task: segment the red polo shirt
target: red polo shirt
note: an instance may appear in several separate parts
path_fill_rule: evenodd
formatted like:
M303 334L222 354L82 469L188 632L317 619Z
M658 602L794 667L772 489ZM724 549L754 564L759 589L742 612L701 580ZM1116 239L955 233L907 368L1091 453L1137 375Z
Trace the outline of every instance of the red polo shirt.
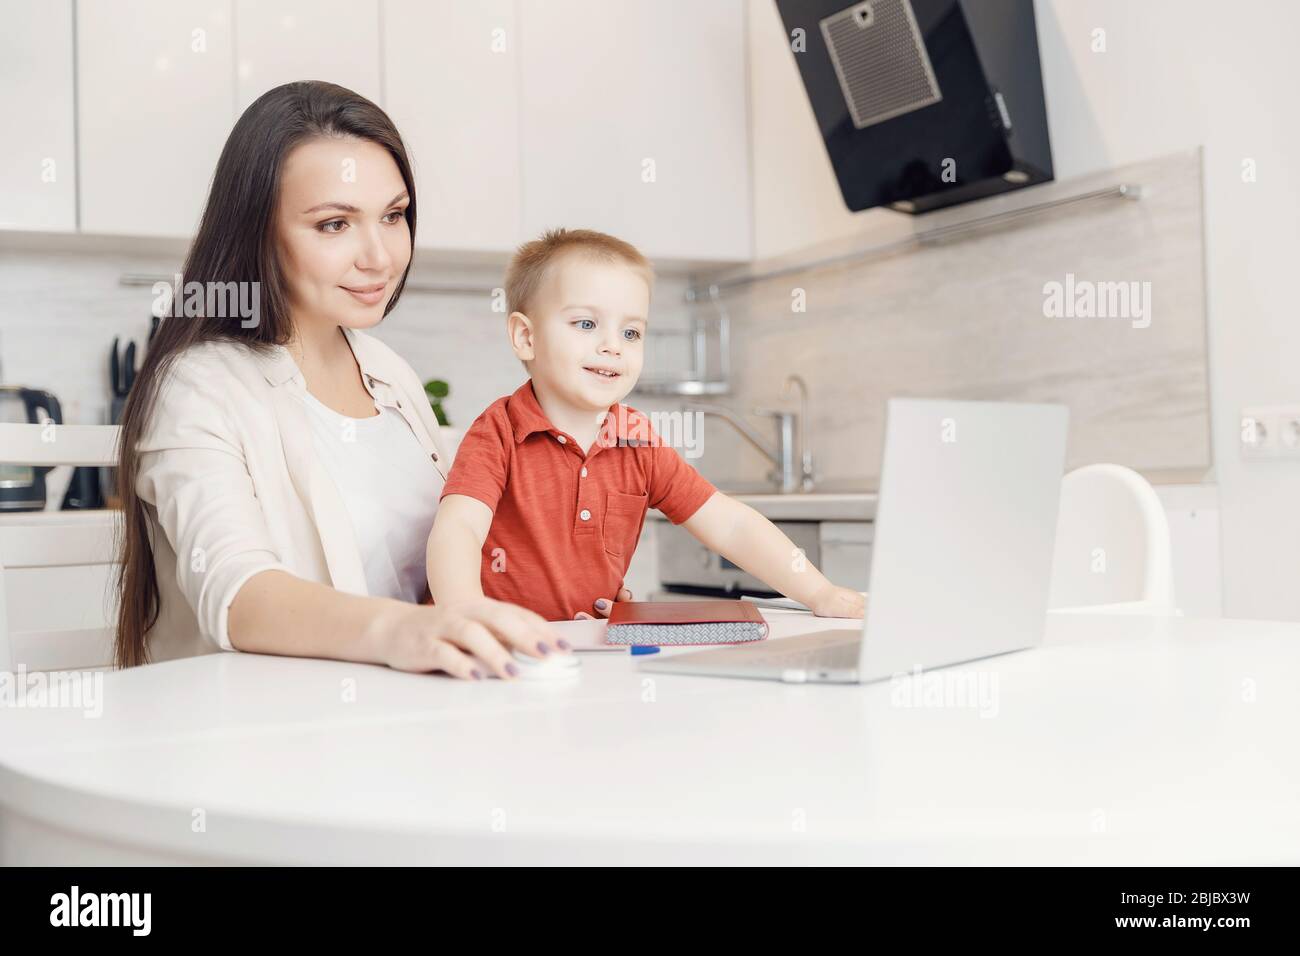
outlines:
M510 396L497 400L474 422L460 443L442 495L467 495L485 503L495 513L481 556L481 579L484 595L529 607L548 620L571 620L579 610L592 614L595 599L616 597L638 541L647 507L655 507L676 525L688 519L715 493L715 487L673 449L661 443L643 414L624 405L611 405L596 442L586 454L571 436L557 430L544 415L529 380Z

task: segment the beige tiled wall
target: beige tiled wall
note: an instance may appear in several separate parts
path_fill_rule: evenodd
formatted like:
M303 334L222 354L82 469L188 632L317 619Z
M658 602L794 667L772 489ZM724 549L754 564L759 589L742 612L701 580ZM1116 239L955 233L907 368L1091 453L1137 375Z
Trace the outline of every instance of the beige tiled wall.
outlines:
M789 373L801 374L810 385L810 442L823 490L874 489L878 478L885 400L893 395L1064 402L1071 410L1069 466L1106 460L1135 467L1157 481L1201 479L1211 465L1200 153L1188 152L1069 182L1057 183L940 213L913 224L917 230L1126 182L1146 187L1142 200L1102 199L1033 214L1008 225L889 256L766 280L731 293L724 301L733 319L734 394L722 400L736 410L795 404L779 400L782 382ZM1150 326L1141 329L1123 318L1048 318L1044 311L1044 283L1065 281L1068 272L1080 280L1150 282ZM722 422L708 420L700 469L717 483L746 488L762 485L767 464ZM796 289L806 296L806 312L791 311Z

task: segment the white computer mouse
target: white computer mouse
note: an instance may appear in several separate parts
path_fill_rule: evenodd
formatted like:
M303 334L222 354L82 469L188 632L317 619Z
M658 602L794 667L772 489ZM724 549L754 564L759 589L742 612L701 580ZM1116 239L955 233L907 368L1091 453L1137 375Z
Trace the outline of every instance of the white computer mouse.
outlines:
M514 649L512 655L519 668L518 680L555 680L576 678L579 674L582 662L575 654L552 654L542 658L537 658Z

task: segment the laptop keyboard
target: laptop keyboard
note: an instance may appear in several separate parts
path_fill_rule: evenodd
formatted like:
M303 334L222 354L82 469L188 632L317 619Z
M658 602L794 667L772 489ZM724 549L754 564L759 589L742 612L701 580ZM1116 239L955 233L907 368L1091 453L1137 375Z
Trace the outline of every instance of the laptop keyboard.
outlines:
M855 668L858 664L860 641L854 640L807 650L798 650L765 654L758 657L755 662L762 665L778 667L784 670L842 670Z
M839 681L856 682L862 636L860 628L821 632L677 655L641 662L640 669L657 672L725 676L770 678L792 683L812 681Z

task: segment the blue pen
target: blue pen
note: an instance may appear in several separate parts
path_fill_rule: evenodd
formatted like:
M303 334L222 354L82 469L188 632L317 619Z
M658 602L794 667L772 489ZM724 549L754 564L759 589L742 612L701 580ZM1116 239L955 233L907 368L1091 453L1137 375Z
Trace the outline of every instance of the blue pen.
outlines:
M632 645L629 652L634 656L658 653L661 649L657 646L647 645Z

